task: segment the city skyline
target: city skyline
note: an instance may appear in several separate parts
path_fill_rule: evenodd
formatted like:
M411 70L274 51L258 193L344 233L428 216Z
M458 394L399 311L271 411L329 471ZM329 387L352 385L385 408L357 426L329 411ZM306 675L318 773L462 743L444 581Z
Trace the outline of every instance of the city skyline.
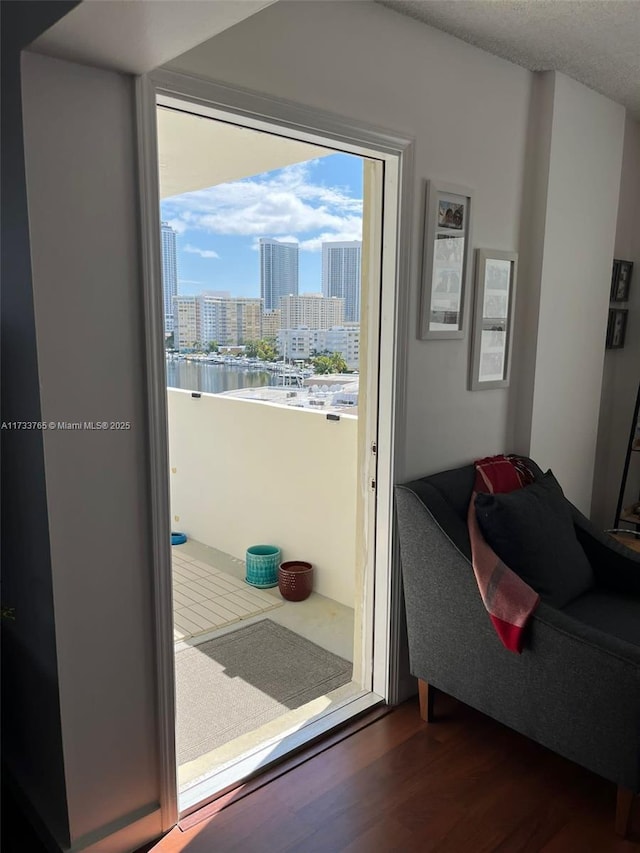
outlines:
M335 299L340 298L345 302L345 320L349 322L359 321L361 258L362 241L329 241L321 243L321 276L318 290L298 291L298 273L299 255L297 243L288 243L266 238L259 238L260 254L260 283L258 296L247 296L227 290L200 289L189 292L170 292L168 285L172 279L166 274L165 259L170 253L171 241L165 233L172 230L163 220L162 225L163 270L163 282L165 306L171 302L175 296L194 297L206 296L219 298L250 299L262 299L265 314L279 309L280 299L289 296L321 296ZM173 263L174 272L176 267L174 254ZM279 258L277 254L283 254L284 260Z
M300 330L317 331L338 330L347 331L349 340L359 339L359 325L345 323L345 298L324 297L320 294L289 295L280 297L278 310L263 312L262 299L258 297L235 297L225 292L194 294L173 296L173 339L167 336L168 345L181 351L205 347L214 342L221 346L237 346L267 337L280 339L280 332Z
M252 177L166 199L161 203L161 216L176 232L178 291L181 295L195 295L209 290L229 292L237 296L260 297L260 237L299 245L299 294L322 291L322 243L362 240L362 159L353 155L334 154Z

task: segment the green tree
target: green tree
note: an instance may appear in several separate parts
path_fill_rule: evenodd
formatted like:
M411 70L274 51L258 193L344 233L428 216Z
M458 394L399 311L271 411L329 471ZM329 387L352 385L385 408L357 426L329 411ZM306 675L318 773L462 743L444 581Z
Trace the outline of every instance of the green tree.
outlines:
M259 358L264 361L274 361L278 359L278 354L276 346L276 342L274 338L264 338L259 340L252 340L245 342L245 355L250 358Z
M322 355L312 359L312 364L316 373L320 374L343 373L347 372L347 364L342 354L338 352L327 355Z
M170 350L174 349L175 345L175 339L174 334L172 331L165 339L165 349Z
M260 342L256 340L251 340L246 342L245 343L245 355L250 358L254 358L258 357L259 345Z
M258 357L265 361L274 361L278 359L278 354L274 339L263 339L259 341L258 352Z
M342 354L338 352L334 352L329 358L332 368L331 372L338 373L345 373L347 370L347 364Z
M312 361L313 366L316 374L328 374L332 372L332 364L330 358L327 356L323 355L315 358Z
M219 346L217 342L218 341L209 341L208 345L207 346L208 352L218 352Z

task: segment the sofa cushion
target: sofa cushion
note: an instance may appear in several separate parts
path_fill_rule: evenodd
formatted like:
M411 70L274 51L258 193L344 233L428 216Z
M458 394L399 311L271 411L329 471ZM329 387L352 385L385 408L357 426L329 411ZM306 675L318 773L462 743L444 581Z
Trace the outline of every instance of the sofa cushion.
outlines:
M578 620L619 638L640 646L640 595L630 595L604 591L594 590L579 597L567 605L563 611Z
M466 526L466 519L475 479L475 470L473 465L468 465L463 467L438 473L425 478L424 482L436 490L446 501Z
M593 570L576 536L569 504L551 471L547 471L539 480L518 490L501 494L478 494L475 503L477 519L485 539L501 560L535 590L550 605L561 608L590 589L594 584Z
M461 552L467 560L471 561L471 549L466 519L461 518L441 492L432 485L428 477L407 484L406 488L410 489L418 498L430 513L442 531Z

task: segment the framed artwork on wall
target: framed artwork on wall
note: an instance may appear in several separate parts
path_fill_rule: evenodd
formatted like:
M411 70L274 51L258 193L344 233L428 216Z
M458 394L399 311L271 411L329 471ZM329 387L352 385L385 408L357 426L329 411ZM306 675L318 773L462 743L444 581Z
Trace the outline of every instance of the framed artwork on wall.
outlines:
M612 283L611 288L610 301L615 302L627 302L629 298L630 285L633 268L633 262L624 260L614 259L612 273Z
M471 208L471 191L465 188L428 180L426 187L422 285L418 337L424 340L444 338L463 338L468 290L468 255L470 250Z
M607 328L606 343L606 349L618 349L624 347L628 314L628 309L610 309Z
M470 366L469 389L473 391L505 387L509 384L513 335L514 308L516 291L518 254L496 250L476 249L474 315Z

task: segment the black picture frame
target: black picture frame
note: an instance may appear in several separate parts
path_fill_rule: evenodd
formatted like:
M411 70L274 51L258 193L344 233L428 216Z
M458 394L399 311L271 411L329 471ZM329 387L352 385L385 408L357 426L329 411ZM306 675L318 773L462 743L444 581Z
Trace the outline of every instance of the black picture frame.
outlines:
M624 347L628 315L628 309L610 309L607 328L606 345L606 349L620 349Z
M633 269L633 262L620 259L613 259L612 278L610 298L610 302L620 303L627 302L629 298L630 286Z
M612 271L610 293L610 301L614 301L614 298L616 293L618 276L619 274L619 260L615 259L614 258L612 266Z

